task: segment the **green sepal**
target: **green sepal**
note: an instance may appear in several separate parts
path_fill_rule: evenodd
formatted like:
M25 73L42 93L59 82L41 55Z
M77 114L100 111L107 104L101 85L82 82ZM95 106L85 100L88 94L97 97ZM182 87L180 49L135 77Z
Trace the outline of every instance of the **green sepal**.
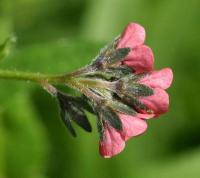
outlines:
M100 118L101 119L105 121L111 126L117 130L120 131L122 130L122 125L121 121L115 111L114 112L111 108L102 106L101 107L99 110L99 114Z
M149 96L153 95L153 89L150 88L145 85L137 83L130 82L126 87L124 91L128 96L132 96L130 95L137 96Z
M102 70L108 68L110 66L119 62L125 58L125 56L127 56L130 51L130 48L118 48L120 49L115 49L113 50L108 54L104 56L100 56L93 62L92 66L98 71L98 70Z
M97 130L99 134L100 139L103 139L103 135L104 129L103 120L99 118L97 120Z
M61 111L60 109L60 115L62 120L67 128L71 134L72 136L76 137L77 136L75 131L71 123L71 119L69 115L66 111L65 108L64 108L60 106Z
M107 73L111 73L118 74L118 76L121 76L119 77L124 76L125 76L129 74L132 74L133 76L132 72L133 72L132 68L129 67L125 65L122 65L118 67L113 68L115 67L108 68L106 71Z
M85 110L93 114L95 114L94 108L93 107L91 103L88 98L84 95L81 95L81 97L74 97L74 101L77 105L78 106L84 110Z
M108 66L112 64L114 64L121 61L123 59L128 55L131 50L130 48L121 48L114 50L109 56L104 59L104 61L107 65Z
M84 129L85 131L90 132L92 131L92 129L87 117L83 110L80 106L81 105L77 105L77 101L75 97L69 96L58 91L57 96L61 110L61 116L65 124L69 130L72 134L74 137L75 135L73 129L72 125L71 127L71 122L72 120L77 123L80 127Z
M108 56L116 49L116 45L119 37L116 37L112 42L103 47L100 51L99 55L96 57L95 56L95 60L93 62L94 64L95 62L98 58L101 59L104 57Z
M141 79L147 75L146 73L136 74L135 74L131 72L132 73L130 73L126 75L124 75L124 77L119 80L125 82L127 83L140 81L139 80Z
M139 101L136 97L125 96L123 97L122 98L123 102L129 106L136 109L146 110L147 112L148 108L148 107Z
M127 105L122 103L123 102L115 101L111 101L113 102L109 102L109 106L114 110L117 112L118 112L128 115L135 115L136 114L135 110Z
M72 107L74 108L68 111L70 115L71 116L73 121L75 122L82 128L86 131L88 132L92 132L92 128L85 113L84 112L84 111L76 107Z

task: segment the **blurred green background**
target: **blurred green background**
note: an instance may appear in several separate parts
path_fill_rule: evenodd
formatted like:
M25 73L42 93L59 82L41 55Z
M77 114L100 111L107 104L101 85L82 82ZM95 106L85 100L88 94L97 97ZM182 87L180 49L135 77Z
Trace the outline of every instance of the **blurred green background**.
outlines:
M175 178L179 177L186 178L200 178L200 172L200 91L200 34L200 0L103 0L99 1L93 0L0 0L0 44L11 34L15 34L18 40L11 54L0 64L0 68L49 73L62 73L76 69L88 63L98 52L101 47L119 34L128 22L137 22L143 25L147 32L147 44L152 47L155 55L155 64L157 69L169 66L174 70L174 80L173 85L168 91L170 95L170 109L168 113L155 120L149 120L149 129L142 137L134 138L128 142L125 151L112 159L102 159L98 153L98 136L95 126L95 117L90 117L93 127L93 133L89 134L76 127L78 138L74 139L68 133L59 118L57 106L55 100L46 93L39 87L34 84L26 82L0 81L0 178L108 178L112 177L119 178Z

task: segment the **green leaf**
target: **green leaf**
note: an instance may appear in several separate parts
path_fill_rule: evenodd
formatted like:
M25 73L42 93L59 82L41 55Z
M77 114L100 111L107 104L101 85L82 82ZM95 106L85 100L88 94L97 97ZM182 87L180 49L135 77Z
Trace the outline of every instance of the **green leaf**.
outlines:
M2 43L4 44L0 44L0 61L8 55L10 51L11 44L14 42L15 42L15 37L12 36L8 38Z

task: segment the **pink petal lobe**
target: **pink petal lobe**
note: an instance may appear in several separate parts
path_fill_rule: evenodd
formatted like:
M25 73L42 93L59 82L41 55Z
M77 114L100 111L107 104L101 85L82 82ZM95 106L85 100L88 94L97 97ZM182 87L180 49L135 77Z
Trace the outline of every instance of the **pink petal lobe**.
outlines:
M113 128L106 124L105 124L103 137L99 144L99 151L102 157L103 156L105 158L109 158L120 153L124 148L125 146L125 142L122 138L119 132L118 132Z
M146 121L134 116L127 115L121 114L119 114L120 118L122 122L123 127L123 131L121 131L121 135L122 135L125 141L131 138L132 137L137 136L144 133L145 132L147 128L147 124Z
M152 113L148 114L141 113L137 113L137 117L143 119L150 119L155 117L156 115Z
M159 88L155 88L154 90L154 94L150 96L144 97L143 97L139 99L141 103L145 104L150 110L152 110L155 115L163 114L163 113L167 112L169 104L169 97L165 90Z
M149 73L143 78L140 81L140 83L148 86L154 88L160 88L165 89L169 88L172 83L173 77L173 73L171 69L169 68L164 68L164 69L157 71L153 71Z
M139 45L142 45L144 43L145 37L145 32L144 28L140 25L135 23L129 23L125 29L124 30L118 43L117 48L123 48L127 47L134 48Z
M135 73L140 73L148 71L151 71L153 69L154 61L154 56L152 50L148 46L142 45L141 46L135 47L128 55L124 60L123 63L124 64L132 68L137 72Z

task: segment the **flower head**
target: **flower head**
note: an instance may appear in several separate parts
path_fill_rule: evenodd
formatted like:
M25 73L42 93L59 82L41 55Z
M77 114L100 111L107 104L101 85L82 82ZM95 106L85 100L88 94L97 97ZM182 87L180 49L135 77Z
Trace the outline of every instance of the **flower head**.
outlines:
M103 157L111 157L119 153L124 149L125 141L132 137L138 136L146 131L147 127L146 119L159 116L159 115L164 113L168 110L169 100L168 95L165 90L172 84L173 74L171 68L167 68L157 71L153 70L154 58L152 50L147 46L143 44L145 39L145 31L143 27L138 24L130 23L126 28L118 40L117 45L117 49L124 48L130 48L131 50L127 56L122 61L121 65L125 65L133 69L133 76L138 75L138 78L134 85L148 86L153 92L149 95L142 95L142 90L139 86L134 92L138 91L138 95L134 93L133 94L132 98L127 99L127 103L131 101L131 104L137 112L134 116L123 114L119 114L123 129L120 132L114 129L110 129L105 123L105 130L102 138L100 142L100 152Z
M126 141L131 138L143 134L147 129L147 119L154 118L168 111L169 99L167 92L164 90L171 86L173 75L171 68L166 68L159 70L154 70L154 58L153 53L150 47L144 45L145 37L145 30L141 25L134 23L130 23L125 29L123 33L111 43L101 50L99 55L93 60L91 64L81 69L70 74L70 80L68 74L68 80L73 88L77 89L83 95L76 97L66 95L59 91L53 93L58 99L61 110L61 117L67 127L74 137L76 134L71 123L73 121L88 132L92 130L84 110L89 111L97 116L97 126L100 137L99 149L100 153L103 157L108 158L118 154L124 149ZM65 76L61 79L65 81Z

